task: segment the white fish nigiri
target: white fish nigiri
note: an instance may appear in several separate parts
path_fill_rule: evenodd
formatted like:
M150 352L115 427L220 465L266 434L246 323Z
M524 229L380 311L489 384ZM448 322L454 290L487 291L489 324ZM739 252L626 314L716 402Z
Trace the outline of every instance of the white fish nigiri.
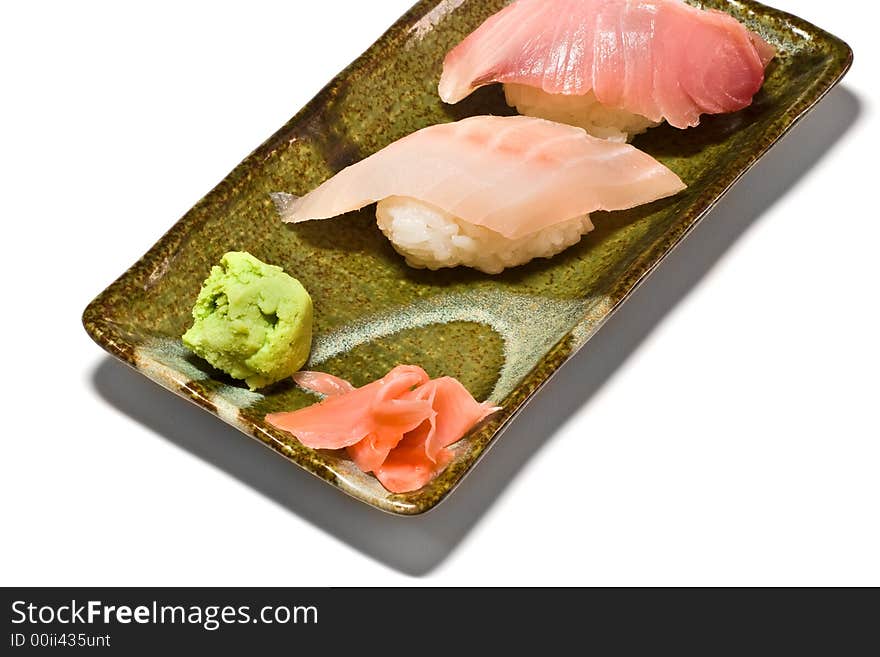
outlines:
M627 209L678 193L686 187L678 176L647 154L631 146L590 137L583 129L529 117L476 116L454 123L435 125L416 132L343 170L303 197L280 194L273 195L283 219L289 223L331 218L377 202L378 225L411 266L435 269L463 265L493 274L540 257L551 257L578 242L582 236L594 228L588 216L593 211Z
M496 82L504 83L508 102L522 113L578 125L596 136L625 139L665 120L679 129L698 125L701 115L733 112L748 106L763 83L765 69L776 50L725 12L698 9L676 0L517 0L492 16L446 55L438 92L445 102L456 103L479 87Z

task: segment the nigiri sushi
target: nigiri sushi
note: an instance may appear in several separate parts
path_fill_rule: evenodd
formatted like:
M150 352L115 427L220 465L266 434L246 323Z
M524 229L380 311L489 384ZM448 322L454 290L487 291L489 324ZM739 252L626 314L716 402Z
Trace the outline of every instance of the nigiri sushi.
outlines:
M422 487L442 471L452 458L449 446L458 441L477 423L500 408L477 402L463 385L452 377L430 378L421 367L400 364L383 377L360 388L355 388L343 379L322 372L300 372L293 377L301 387L326 396L323 402L296 411L268 414L265 420L277 428L291 433L306 446L316 449L345 449L356 465L364 472L372 472L389 491L396 493L408 492Z
M273 195L283 220L293 222L330 218L379 202L376 211L379 228L412 267L436 269L463 265L493 274L539 257L550 258L581 240L593 227L589 215L596 210L624 210L675 194L686 187L678 176L648 155L631 146L594 138L579 128L530 117L477 116L453 123L430 126L407 136L342 171L303 197L281 194Z
M517 0L488 19L446 55L438 90L443 101L455 104L480 87L496 82L503 83L507 102L521 113L580 126L595 136L624 141L664 121L679 129L699 125L701 115L733 112L747 107L763 84L765 68L775 54L774 48L726 13L697 9L678 0Z

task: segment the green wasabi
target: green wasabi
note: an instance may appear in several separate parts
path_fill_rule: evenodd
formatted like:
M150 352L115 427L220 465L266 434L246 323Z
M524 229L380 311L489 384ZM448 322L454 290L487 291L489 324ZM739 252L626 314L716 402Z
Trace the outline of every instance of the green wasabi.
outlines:
M303 286L280 267L266 264L246 252L230 252L224 255L219 266L214 266L204 283L193 309L194 324L182 337L183 343L195 353L234 378L244 380L251 390L266 386L292 375L306 363L311 347L313 308L311 298Z

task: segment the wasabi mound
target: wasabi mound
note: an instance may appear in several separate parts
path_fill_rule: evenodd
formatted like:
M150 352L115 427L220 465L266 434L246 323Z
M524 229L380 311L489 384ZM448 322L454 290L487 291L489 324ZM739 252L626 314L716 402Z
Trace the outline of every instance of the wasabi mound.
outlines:
M311 298L303 286L279 267L266 264L246 252L231 252L224 255L219 266L214 266L204 283L193 309L194 324L182 337L183 343L196 354L234 378L243 380L253 390L272 384L297 372L307 361L311 346L313 308Z

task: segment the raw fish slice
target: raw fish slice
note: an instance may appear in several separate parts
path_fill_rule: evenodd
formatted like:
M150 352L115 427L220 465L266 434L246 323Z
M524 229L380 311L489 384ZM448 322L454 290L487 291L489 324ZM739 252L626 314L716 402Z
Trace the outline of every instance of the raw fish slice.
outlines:
M296 222L333 217L394 196L413 197L475 225L482 226L513 240L597 210L623 210L675 194L686 187L675 174L648 155L631 146L590 137L583 129L525 116L503 117L477 116L454 123L431 126L410 135L342 171L302 198L282 197L278 207L285 221Z
M723 12L700 10L677 0L519 0L492 16L447 55L438 89L444 102L457 103L481 86L497 82L532 86L551 94L583 96L592 91L600 104L636 114L655 122L666 120L678 129L698 125L700 114L732 112L747 107L764 82L764 68L776 52L769 44Z
M296 411L270 414L266 416L266 421L278 428L292 433L301 442L310 448L339 449L353 445L372 433L380 441L399 440L402 435L420 425L432 412L430 403L420 400L399 400L399 396L428 381L429 377L422 369L414 366L398 366L381 379L347 393L328 398L321 403Z
M767 42L759 35L753 32L749 32L749 37L761 60L762 65L765 69L776 55L777 53L776 48Z

